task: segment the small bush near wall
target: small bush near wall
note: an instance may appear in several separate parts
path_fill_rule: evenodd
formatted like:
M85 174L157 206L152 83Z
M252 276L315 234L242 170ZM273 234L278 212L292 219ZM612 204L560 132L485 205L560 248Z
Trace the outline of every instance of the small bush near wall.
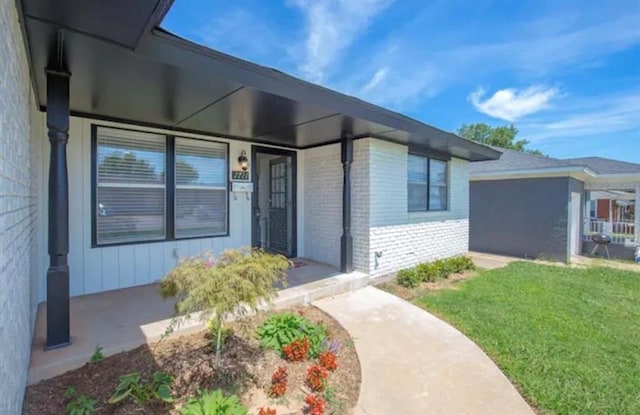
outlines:
M396 278L398 283L404 287L409 288L413 288L417 286L421 281L421 280L416 271L415 268L413 268L400 270L397 274Z
M250 310L256 311L261 301L270 301L276 296L278 283L286 284L286 273L291 264L283 255L273 255L260 250L245 249L227 250L216 258L210 253L204 253L198 256L184 259L161 280L161 295L165 298L178 298L175 307L176 313L175 324L195 313L201 312L201 318L214 321L213 326L217 328L216 338L216 361L219 366L223 332L223 324L226 318L233 314L243 314Z
M436 261L429 263L421 263L412 268L399 271L397 275L397 280L398 284L406 288L413 288L424 282L433 282L439 279L446 278L451 274L461 273L467 270L474 270L475 266L469 257L459 256Z

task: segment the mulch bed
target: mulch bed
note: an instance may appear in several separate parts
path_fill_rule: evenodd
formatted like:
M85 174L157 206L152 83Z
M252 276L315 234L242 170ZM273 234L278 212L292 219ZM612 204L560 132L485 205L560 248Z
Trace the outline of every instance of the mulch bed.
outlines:
M188 335L171 337L156 344L141 346L133 350L107 357L99 363L89 363L80 368L27 387L23 409L24 415L53 415L64 414L68 400L63 396L69 386L74 387L79 393L98 400L96 414L179 414L178 409L191 397L197 396L197 390L210 390L221 388L224 392L237 394L243 403L251 408L264 399L264 391L268 390L273 372L280 366L286 366L289 376L289 387L283 399L264 403L273 407L292 401L297 401L288 407L301 408L301 402L305 394L303 386L306 370L313 361L291 363L284 360L271 350L261 350L254 331L270 315L265 312L226 324L235 331L226 341L222 354L221 370L217 370L215 364L215 352L212 346L213 341L206 331ZM329 385L336 387L336 400L344 410L336 413L350 413L357 401L360 385L361 374L359 361L351 338L335 319L314 307L299 307L288 311L301 312L313 322L322 322L328 328L329 338L338 340L343 346L338 353L338 369L330 374ZM129 400L113 406L107 403L117 384L121 375L138 371L146 380L154 371L164 371L174 376L173 395L176 400L173 404L149 404L143 410ZM278 412L278 415L302 412L298 409L294 412Z
M417 287L411 288L404 287L397 283L396 277L376 285L381 289L397 296L405 300L410 301L429 292L445 289L455 289L457 283L474 277L478 275L478 270L470 270L460 273L452 274L445 278L430 282L422 282Z

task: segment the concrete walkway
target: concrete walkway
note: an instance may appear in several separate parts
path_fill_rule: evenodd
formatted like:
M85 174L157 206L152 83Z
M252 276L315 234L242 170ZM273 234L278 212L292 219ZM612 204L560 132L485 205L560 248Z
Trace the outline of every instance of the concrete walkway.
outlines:
M469 256L473 261L476 266L483 269L492 269L501 268L507 265L512 262L519 261L523 261L524 259L512 257L485 253L473 252L469 252Z
M370 415L485 414L534 415L532 410L494 363L469 339L452 327L423 310L397 297L372 287L366 287L350 293L317 301L313 304L336 318L352 335L362 368L362 380L361 391L355 415Z

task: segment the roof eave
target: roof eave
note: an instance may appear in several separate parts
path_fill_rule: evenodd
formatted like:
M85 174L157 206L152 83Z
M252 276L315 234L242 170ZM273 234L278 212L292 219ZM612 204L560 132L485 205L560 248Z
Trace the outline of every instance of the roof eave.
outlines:
M531 169L496 170L495 171L475 172L470 174L470 181L498 180L513 179L536 178L567 177L571 177L583 181L590 180L598 176L597 173L585 166L565 166L561 167L550 167Z

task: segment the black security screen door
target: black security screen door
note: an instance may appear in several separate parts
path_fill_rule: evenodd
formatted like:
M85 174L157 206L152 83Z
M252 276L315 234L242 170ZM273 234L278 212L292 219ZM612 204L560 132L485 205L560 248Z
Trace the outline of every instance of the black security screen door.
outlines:
M290 191L290 170L288 157L280 157L269 160L270 179L269 200L269 216L268 229L269 237L268 249L286 255L290 255L289 229Z
M285 255L290 258L296 256L296 153L292 151L254 146L252 152L252 179L254 183L254 191L252 202L254 215L252 223L252 232L253 246L263 248L268 251Z

